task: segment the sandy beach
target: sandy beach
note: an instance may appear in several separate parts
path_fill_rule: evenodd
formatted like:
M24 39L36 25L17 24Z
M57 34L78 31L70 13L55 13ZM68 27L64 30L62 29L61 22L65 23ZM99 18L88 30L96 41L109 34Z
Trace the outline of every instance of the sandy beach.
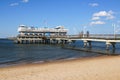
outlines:
M0 68L0 80L120 80L120 56L104 56L102 57L89 58L81 59L72 60L60 61L51 62L40 64L33 64L21 65L8 67L2 68Z

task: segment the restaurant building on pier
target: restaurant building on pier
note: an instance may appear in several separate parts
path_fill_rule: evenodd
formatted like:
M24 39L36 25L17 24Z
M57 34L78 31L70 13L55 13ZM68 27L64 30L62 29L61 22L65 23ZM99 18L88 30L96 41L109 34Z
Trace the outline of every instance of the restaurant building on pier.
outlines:
M24 25L20 25L18 28L18 31L19 33L15 41L15 42L20 43L40 43L53 42L54 39L55 41L59 39L59 40L66 37L67 35L68 29L65 29L64 26L58 26L54 28L45 28L47 27L42 28L30 27Z

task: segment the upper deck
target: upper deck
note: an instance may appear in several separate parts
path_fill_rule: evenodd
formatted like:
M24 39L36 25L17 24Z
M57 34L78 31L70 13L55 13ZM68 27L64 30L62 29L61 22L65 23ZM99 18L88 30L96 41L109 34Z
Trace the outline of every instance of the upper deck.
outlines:
M25 33L30 32L31 32L35 33L33 32L38 33L51 33L62 32L67 33L68 29L66 29L62 26L58 26L55 28L38 28L32 27L28 27L24 25L20 25L18 29L18 31L19 33L24 32L22 33L27 32Z

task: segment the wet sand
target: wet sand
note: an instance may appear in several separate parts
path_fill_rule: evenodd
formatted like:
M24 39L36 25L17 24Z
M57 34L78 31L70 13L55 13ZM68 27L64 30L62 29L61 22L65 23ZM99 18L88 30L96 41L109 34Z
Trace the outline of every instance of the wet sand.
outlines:
M61 61L49 62L41 64L32 64L20 65L8 67L2 68L0 68L0 80L120 80L120 56L101 56L103 57L86 58L82 59L70 60Z

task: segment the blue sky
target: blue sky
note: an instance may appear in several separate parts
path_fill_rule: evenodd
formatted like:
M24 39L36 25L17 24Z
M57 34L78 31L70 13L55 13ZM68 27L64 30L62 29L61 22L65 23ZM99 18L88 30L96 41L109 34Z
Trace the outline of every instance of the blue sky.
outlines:
M69 33L67 34L77 34L83 30L86 31L88 30L90 33L95 34L113 34L114 30L112 24L115 24L115 32L119 34L120 32L120 4L119 6L120 0L0 0L0 37L16 36L18 34L17 29L19 25L23 24L29 26L42 27L46 27L53 28L56 26L61 25L69 29Z

